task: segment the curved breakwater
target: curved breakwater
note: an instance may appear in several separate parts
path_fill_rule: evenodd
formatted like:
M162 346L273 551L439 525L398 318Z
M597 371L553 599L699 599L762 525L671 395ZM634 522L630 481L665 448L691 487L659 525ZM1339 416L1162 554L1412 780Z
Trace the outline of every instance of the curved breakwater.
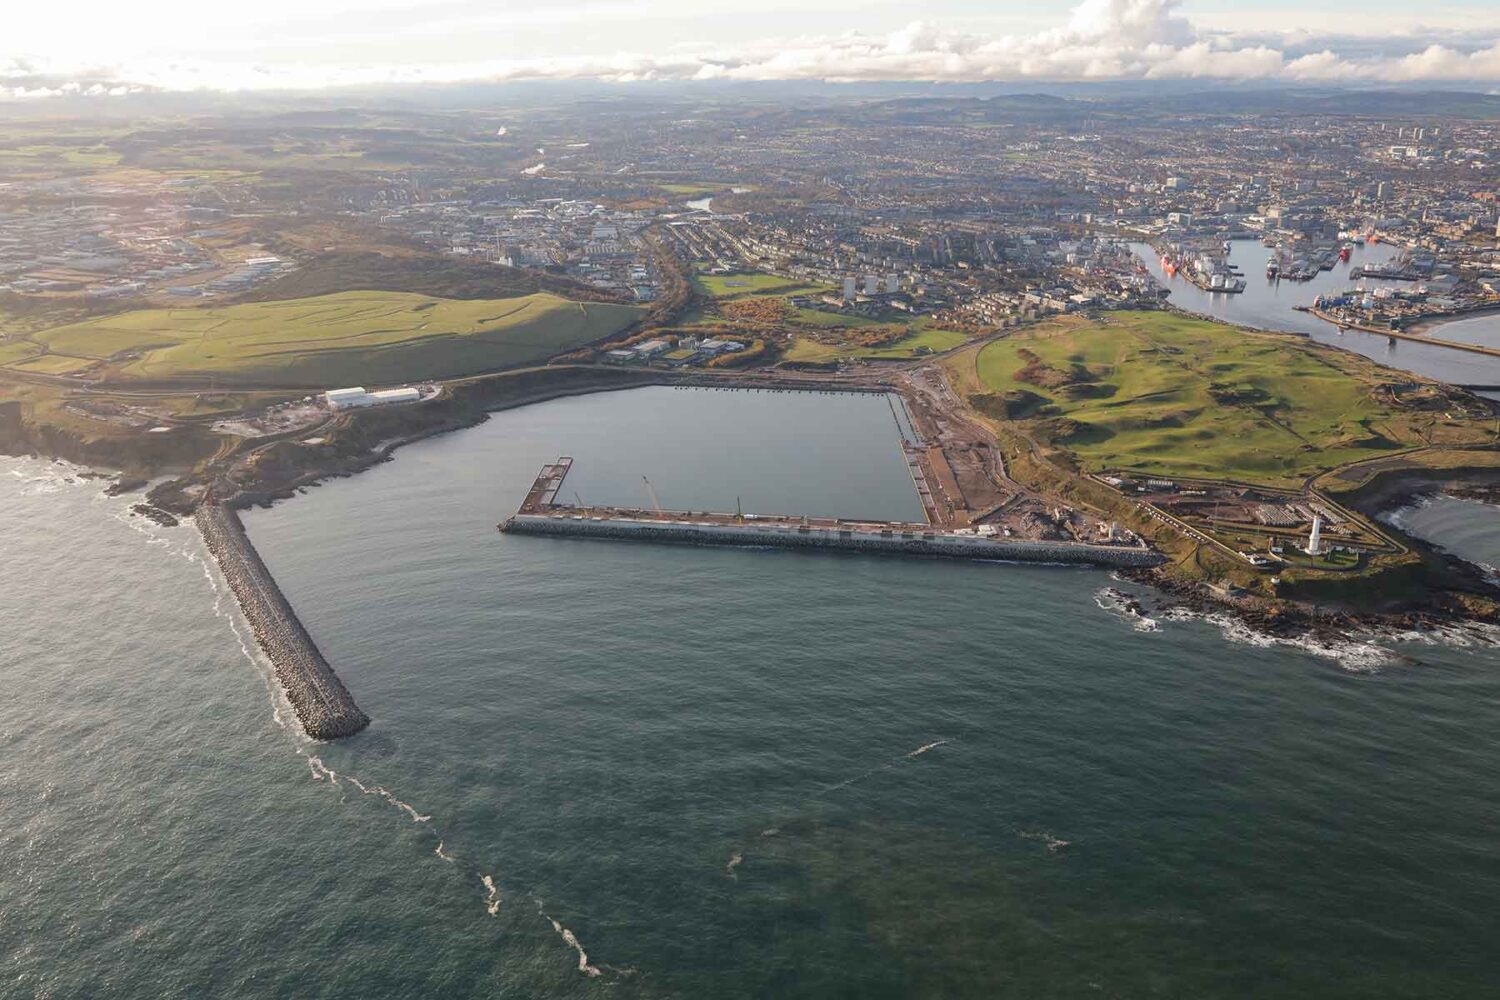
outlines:
M1163 561L1163 557L1147 548L991 539L940 533L891 532L776 525L734 525L527 514L514 515L499 526L505 533L594 537L705 545L830 549L873 553L1004 561L1083 564L1114 567L1154 566Z
M297 617L249 539L236 512L221 505L204 505L197 511L196 522L208 548L222 570L260 644L272 662L275 671L307 735L314 739L334 739L352 735L369 725L369 717L360 710Z

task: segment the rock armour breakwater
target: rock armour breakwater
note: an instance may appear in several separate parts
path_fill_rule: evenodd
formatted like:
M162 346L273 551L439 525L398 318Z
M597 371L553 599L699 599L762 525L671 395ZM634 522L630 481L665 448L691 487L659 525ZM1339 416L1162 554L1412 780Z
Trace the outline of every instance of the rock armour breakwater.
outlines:
M245 533L241 521L233 509L220 505L203 505L196 514L196 522L208 548L224 574L254 632L260 647L265 651L306 733L314 739L336 739L354 734L369 725L369 717L361 711L308 634Z

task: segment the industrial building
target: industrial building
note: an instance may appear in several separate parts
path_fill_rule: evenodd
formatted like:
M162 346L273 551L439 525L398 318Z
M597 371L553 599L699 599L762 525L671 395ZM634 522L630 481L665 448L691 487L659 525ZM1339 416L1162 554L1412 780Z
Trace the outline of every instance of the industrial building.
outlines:
M325 402L330 409L337 411L383 405L417 402L421 399L421 391L415 387L407 387L370 392L362 387L349 387L325 391L324 396Z

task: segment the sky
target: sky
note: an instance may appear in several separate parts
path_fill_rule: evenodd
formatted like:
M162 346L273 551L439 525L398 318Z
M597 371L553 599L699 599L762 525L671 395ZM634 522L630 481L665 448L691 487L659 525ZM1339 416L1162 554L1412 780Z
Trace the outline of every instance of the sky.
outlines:
M1385 0L1071 0L1050 4L1027 0L484 0L81 0L33 2L5 12L0 37L0 99L26 100L78 93L105 98L143 90L278 90L396 83L588 78L623 83L645 80L1071 81L1205 79L1359 83L1433 81L1500 85L1500 1L1446 0L1423 4Z

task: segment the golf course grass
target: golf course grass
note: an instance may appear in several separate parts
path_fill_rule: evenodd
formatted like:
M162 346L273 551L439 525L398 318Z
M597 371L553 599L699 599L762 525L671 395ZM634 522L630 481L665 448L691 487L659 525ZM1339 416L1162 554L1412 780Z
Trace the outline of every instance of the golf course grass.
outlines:
M1103 322L1061 318L989 344L967 358L984 392L970 398L992 416L1003 407L1010 418L1027 421L1037 438L1071 452L1085 470L1128 469L1151 473L1295 485L1309 475L1349 462L1420 446L1437 436L1457 441L1485 433L1482 428L1447 419L1442 412L1402 405L1376 387L1408 378L1354 355L1317 347L1290 335L1250 334L1222 325L1161 312L1112 314Z

